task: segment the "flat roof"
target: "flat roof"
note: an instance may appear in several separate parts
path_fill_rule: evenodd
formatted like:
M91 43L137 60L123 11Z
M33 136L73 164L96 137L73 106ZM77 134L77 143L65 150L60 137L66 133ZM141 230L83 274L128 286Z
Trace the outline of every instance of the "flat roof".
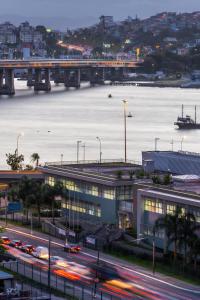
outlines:
M141 166L130 163L118 162L114 162L104 163L99 164L99 163L72 164L57 164L57 165L49 163L44 166L39 168L41 172L54 175L81 180L89 182L94 182L100 184L111 186L130 185L134 183L127 174L132 170L139 168ZM116 173L120 171L124 173L120 179Z

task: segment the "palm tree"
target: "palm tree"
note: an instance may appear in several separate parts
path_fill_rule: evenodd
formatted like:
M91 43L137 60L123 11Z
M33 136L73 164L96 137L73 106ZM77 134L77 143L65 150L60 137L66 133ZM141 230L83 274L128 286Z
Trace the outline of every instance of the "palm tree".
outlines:
M195 233L193 236L192 235L188 241L188 245L190 250L189 251L191 261L195 262L194 263L194 271L198 270L197 269L197 259L200 254L200 239Z
M33 153L31 156L31 162L35 163L36 165L37 168L39 164L39 161L40 157L38 153Z
M174 263L176 262L178 246L178 244L180 236L180 227L182 226L181 215L181 211L179 207L177 207L174 214L166 214L165 216L158 219L156 221L154 227L156 232L159 229L164 229L167 239L167 250L171 244L172 246L173 244L173 251Z
M187 254L188 246L190 245L191 239L195 238L196 232L200 227L198 224L197 226L195 215L189 212L184 215L182 215L181 220L181 224L179 231L179 244L180 252L182 249L184 254L183 265L186 265Z

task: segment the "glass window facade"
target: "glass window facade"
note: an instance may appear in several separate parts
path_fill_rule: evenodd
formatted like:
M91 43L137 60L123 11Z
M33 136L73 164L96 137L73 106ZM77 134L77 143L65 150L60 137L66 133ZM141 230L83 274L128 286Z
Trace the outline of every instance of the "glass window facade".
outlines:
M122 187L118 187L117 190L117 199L120 200L131 200L132 198L132 186L120 186Z
M157 214L162 214L164 213L163 208L163 204L160 200L150 199L144 199L144 210L150 212L159 213Z
M54 186L55 184L55 178L50 176L46 178L45 183L49 184L50 186Z
M82 201L76 202L67 200L69 201L65 201L67 202L62 203L62 208L68 209L72 211L73 211L90 215L98 217L101 217L101 209L99 205L93 204L88 202Z
M102 194L103 198L104 198L112 200L115 199L115 190L113 189L103 189L103 196Z

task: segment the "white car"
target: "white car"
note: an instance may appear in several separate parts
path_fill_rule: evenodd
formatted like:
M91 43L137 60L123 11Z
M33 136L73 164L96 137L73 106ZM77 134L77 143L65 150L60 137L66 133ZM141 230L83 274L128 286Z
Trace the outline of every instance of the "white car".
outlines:
M35 257L42 259L48 259L49 257L49 251L47 247L46 247L39 246L34 249L36 250L32 252L32 255Z
M62 267L68 267L68 263L64 258L57 256L51 256L50 259L51 264Z

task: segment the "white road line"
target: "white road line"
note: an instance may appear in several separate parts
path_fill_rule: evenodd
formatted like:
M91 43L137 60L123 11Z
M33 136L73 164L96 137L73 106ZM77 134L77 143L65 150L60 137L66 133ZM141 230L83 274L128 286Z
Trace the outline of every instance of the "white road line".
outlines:
M200 290L193 290L181 287L171 283L165 281L151 276L152 275L148 275L141 272L130 269L129 268L122 265L119 265L121 268L128 271L136 274L147 278L164 284L175 288L180 290L190 292L196 294L200 294ZM25 232L9 228L6 227L5 229L9 231L15 232L32 238L47 242L50 240L43 238L26 233ZM101 261L108 263L112 265L116 266L116 263L113 263L113 262L106 259L102 259L101 257ZM96 259L96 256L93 255L85 252L81 252L85 255ZM53 244L62 247L64 247L64 245L53 241L50 242Z

